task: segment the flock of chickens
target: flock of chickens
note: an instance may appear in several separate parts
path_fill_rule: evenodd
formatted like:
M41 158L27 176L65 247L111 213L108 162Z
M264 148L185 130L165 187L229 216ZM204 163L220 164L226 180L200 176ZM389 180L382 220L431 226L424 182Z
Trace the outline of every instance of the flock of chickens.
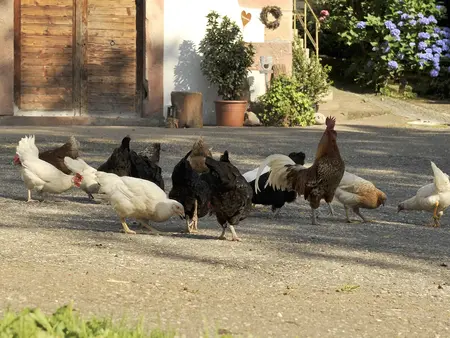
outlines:
M93 194L103 194L118 215L125 233L133 234L125 220L130 218L134 219L143 227L156 231L148 222L164 222L174 215L186 219L186 232L197 232L199 218L214 214L223 231L219 239L225 239L226 228L230 229L233 241L240 241L234 227L247 217L255 204L270 205L275 216L285 203L291 203L301 195L308 201L312 210L312 224L317 224L316 212L323 198L328 205L331 214L335 215L331 203L335 199L344 205L347 221L351 222L349 213L350 209L365 222L370 222L360 213L360 208L374 209L385 203L387 196L371 182L345 171L345 164L339 152L334 118L326 118L326 128L319 143L314 162L311 167L304 167L305 157L304 152L292 153L288 156L277 154L268 156L259 167L242 175L230 161L228 150L216 161L201 136L195 143L192 148L175 166L172 173L172 188L167 196L164 190L164 182L159 164L161 145L155 142L139 153L130 149L130 137L126 136L104 164L95 169L79 157L79 144L73 135L67 143L57 149L41 152L36 148L34 136L25 136L19 141L13 163L21 168L21 176L28 190L28 203L33 201L31 194L34 189L42 194L60 194L75 186L85 191L90 199L94 198ZM450 178L431 161L435 181L419 189L415 196L400 203L397 210L421 210L434 212L432 226L439 226L440 218L450 203Z

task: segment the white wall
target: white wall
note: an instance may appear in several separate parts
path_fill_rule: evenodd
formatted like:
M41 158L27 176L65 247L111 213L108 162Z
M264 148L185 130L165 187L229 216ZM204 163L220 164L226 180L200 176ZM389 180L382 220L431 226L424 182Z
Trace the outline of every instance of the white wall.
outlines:
M207 19L206 15L213 9L222 15L227 15L238 24L243 31L245 42L264 42L264 27L259 20L259 14L260 10L241 8L237 0L191 0L187 1L173 0L165 0L164 5L165 16L164 21L164 101L165 108L163 114L167 114L167 106L171 105L170 95L171 91L197 91L203 93L203 104L204 110L203 114L204 124L215 124L214 100L218 99L217 92L202 75L200 68L200 57L196 50L205 33ZM261 88L264 88L264 76L253 72L248 75L254 77L254 84L251 88L253 98L256 93L261 94ZM243 9L252 14L250 22L243 28L241 18L241 13Z

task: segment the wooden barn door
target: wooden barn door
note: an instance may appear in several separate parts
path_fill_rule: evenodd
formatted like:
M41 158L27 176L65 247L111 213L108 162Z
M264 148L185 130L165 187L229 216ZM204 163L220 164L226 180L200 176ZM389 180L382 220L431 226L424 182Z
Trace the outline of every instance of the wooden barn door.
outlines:
M144 47L144 0L15 0L15 101L21 110L37 110L70 111L77 115L110 115L127 114L140 115L142 110Z

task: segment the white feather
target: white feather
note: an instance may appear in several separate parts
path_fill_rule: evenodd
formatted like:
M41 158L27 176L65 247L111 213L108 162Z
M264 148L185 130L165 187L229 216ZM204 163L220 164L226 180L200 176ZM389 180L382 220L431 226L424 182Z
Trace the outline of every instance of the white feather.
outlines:
M81 158L73 159L69 157L65 157L64 162L67 167L71 172L75 174L79 174L83 177L81 183L80 188L84 191L89 194L98 193L100 188L100 184L97 181L96 175L97 171L96 169L90 166L83 160Z
M254 168L256 169L247 172L243 174L243 176L246 180L246 181L250 183L256 179L257 173L259 168ZM270 169L267 165L261 173L261 175L262 175L270 170Z
M270 174L265 186L266 188L269 184L276 189L280 189L282 190L289 189L286 178L287 174L287 169L286 165L293 165L303 169L304 167L300 165L296 165L294 161L289 157L285 155L279 154L275 154L267 157L261 164L258 170L255 181L255 192L258 193L259 191L259 177L261 176L264 169L267 165L270 169Z

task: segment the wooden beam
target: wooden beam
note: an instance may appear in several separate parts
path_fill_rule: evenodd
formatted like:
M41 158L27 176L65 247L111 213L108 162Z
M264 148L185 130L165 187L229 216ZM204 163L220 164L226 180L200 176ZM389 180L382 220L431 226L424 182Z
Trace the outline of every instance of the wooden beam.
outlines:
M80 115L87 116L87 70L86 63L87 27L87 0L74 0L73 3L74 8L73 21L73 90L73 111L75 116Z
M144 68L145 60L145 16L146 10L145 5L146 1L142 0L136 0L136 83L135 104L136 112L140 118L143 116L143 102L144 86L144 82L145 66Z
M20 101L21 95L21 0L14 0L14 100L16 105L20 110L21 104L21 99Z

